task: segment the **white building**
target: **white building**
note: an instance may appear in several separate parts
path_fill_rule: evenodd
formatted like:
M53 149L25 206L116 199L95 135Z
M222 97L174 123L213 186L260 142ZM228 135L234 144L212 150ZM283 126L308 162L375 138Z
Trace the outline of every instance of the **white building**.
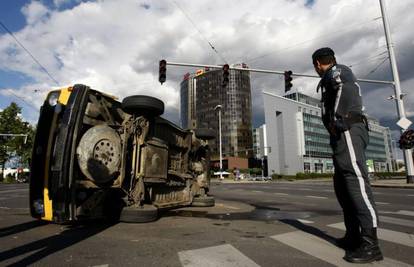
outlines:
M294 175L299 172L305 172L328 173L333 171L332 151L329 144L329 135L322 122L321 117L320 100L296 92L286 96L279 96L271 93L263 92L265 117L267 132L267 146L271 147L271 151L268 154L268 166L269 174L277 174ZM370 118L371 131L369 133L371 142L367 148L367 160L372 163L373 167L372 171L392 171L392 152L389 139L389 128L381 126L375 119Z

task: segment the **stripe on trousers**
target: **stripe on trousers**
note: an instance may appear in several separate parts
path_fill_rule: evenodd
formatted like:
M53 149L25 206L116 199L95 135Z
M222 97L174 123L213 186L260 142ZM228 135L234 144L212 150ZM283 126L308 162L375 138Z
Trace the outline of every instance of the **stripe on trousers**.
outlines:
M344 133L346 138L346 141L351 160L354 171L357 176L362 196L367 207L371 214L373 227L376 228L377 226L377 218L374 210L373 207L370 202L366 193L365 187L365 183L358 165L356 159L356 157L352 142L351 136L349 131L345 131Z

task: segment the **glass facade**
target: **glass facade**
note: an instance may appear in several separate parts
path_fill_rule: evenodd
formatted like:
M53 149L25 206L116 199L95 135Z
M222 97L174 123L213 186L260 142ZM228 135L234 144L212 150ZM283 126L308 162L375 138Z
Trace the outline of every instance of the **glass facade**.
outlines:
M219 150L218 145L219 136L218 131L218 111L213 109L218 105L222 105L222 148L224 156L235 156L244 157L252 155L253 140L252 139L252 116L251 99L250 76L249 72L243 71L230 70L229 84L224 89L222 86L222 70L207 70L198 70L195 74L187 73L180 85L180 112L181 126L184 128L196 129L194 128L211 128L217 130L217 138L209 142L212 149L212 153L218 155ZM248 67L243 64L242 67Z
M318 107L320 108L321 107L321 103L319 99L314 98L298 92L296 92L283 96L286 98L290 99L303 103Z
M298 106L298 112L302 112L303 116L303 124L305 144L304 167L304 171L318 171L323 167L314 162L320 160L326 162L325 171L333 170L333 165L331 161L325 161L322 159L328 159L332 157L332 150L329 144L330 140L329 135L322 122L320 111L313 110L304 106ZM389 128L381 126L376 118L368 117L370 131L369 132L369 143L366 150L366 160L373 162L372 171L391 171L394 169L392 165L393 152L392 152L390 132ZM308 104L316 107L320 107L320 102L318 99L296 92L285 96L285 98L291 99L299 102Z
M320 116L315 115L307 113L303 113L304 134L305 142L305 157L331 158L332 154L332 150L329 144L330 140L329 135L322 122Z
M224 156L231 156L244 157L252 155L252 116L251 97L250 76L249 72L244 71L230 70L229 84L225 87L222 87L222 70L213 70L207 71L202 74L195 77L196 83L196 110L195 115L197 123L197 127L203 128L208 127L218 130L218 111L214 110L217 105L221 105L222 131L222 148ZM218 145L219 137L217 132L217 138L210 142L213 154L218 155Z
M196 108L195 97L196 91L194 85L194 81L193 79L195 75L188 73L184 75L184 78L180 85L180 113L181 127L185 129L194 129L196 126L195 110Z

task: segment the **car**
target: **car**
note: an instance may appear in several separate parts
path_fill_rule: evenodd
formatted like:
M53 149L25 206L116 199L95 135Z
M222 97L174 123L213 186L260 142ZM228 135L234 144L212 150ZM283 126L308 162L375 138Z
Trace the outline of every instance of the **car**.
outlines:
M140 95L128 96L120 102L114 97L81 84L77 84L69 87L51 91L47 96L41 108L33 149L30 182L30 211L33 218L58 223L65 223L100 218L130 222L148 222L158 219L158 210L189 206L214 207L214 197L210 196L209 161L210 150L207 142L215 137L215 130L203 128L192 130L182 129L171 122L161 117L164 111L164 102L151 96Z

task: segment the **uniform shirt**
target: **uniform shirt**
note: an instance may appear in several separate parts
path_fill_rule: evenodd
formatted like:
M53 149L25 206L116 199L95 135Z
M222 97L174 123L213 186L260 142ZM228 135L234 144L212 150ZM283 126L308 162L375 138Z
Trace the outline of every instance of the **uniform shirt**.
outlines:
M336 64L326 71L317 87L322 89L322 96L321 100L322 104L322 119L325 126L328 130L334 126L335 126L337 120L341 120L347 117L351 114L362 114L363 108L362 104L361 91L356 79L351 70L351 69L344 65Z

